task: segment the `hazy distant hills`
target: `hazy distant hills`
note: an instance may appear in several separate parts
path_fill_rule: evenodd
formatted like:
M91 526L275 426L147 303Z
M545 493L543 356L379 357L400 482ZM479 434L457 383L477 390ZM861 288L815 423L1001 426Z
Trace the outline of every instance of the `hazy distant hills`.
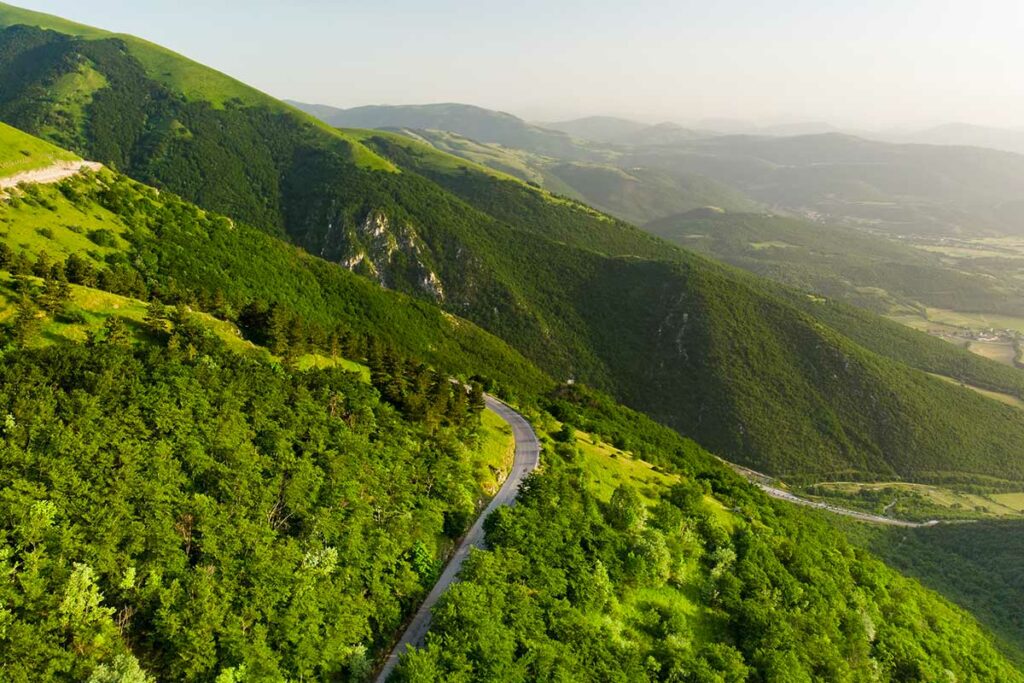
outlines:
M396 131L427 142L438 149L513 176L558 194L577 199L625 220L641 223L710 204L736 211L758 210L760 205L736 189L695 172L668 172L655 168L623 167L615 162L623 153L618 147L533 125L511 115L467 105L449 104L391 107L377 106L343 110L318 105L294 104L331 125ZM610 136L619 125L633 130L635 142L661 135L672 141L693 139L684 129L672 126L648 126L615 119L593 120L592 135L603 129Z
M1002 128L981 126L963 123L951 123L919 131L900 134L888 134L880 136L880 139L901 142L940 145L973 146L1024 154L1024 128Z
M567 121L539 124L547 128L564 132L576 138L611 144L652 144L683 141L711 137L718 134L710 131L689 129L674 123L668 122L651 125L614 117L596 116Z
M774 208L812 218L896 233L967 234L1024 234L1024 156L989 149L884 143L836 133L795 137L723 136L668 145L638 147L623 155L619 164L656 167L671 172L700 173L733 187Z
M600 156L587 148L574 142L568 134L532 125L510 114L469 105L452 103L396 106L366 106L349 109L340 109L323 105L313 105L297 102L290 103L333 126L352 128L407 128L451 131L480 142L494 143L535 153L576 160L593 160Z

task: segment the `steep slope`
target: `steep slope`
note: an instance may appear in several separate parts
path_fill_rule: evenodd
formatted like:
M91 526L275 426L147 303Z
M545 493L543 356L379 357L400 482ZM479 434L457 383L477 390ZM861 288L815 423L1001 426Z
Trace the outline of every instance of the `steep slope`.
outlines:
M824 521L771 502L717 467L691 443L593 395L566 391L553 401L552 412L591 431L566 440L556 425L547 427L560 438L547 457L545 472L529 481L515 507L502 511L487 524L489 550L470 557L460 582L441 599L425 647L404 658L398 681L502 679L608 681L728 681L1019 680L1020 674L962 612L894 572L840 537ZM610 432L619 440L660 455L656 468L600 441Z
M778 473L823 477L874 476L920 478L1024 478L1024 427L1017 412L861 348L746 277L675 248L627 224L400 136L324 130L280 104L268 105L191 100L156 79L113 38L84 40L26 27L12 27L0 33L0 76L14 87L0 90L0 115L27 119L51 138L74 132L83 149L139 178L155 178L205 207L290 238L313 254L357 270L381 284L437 302L511 344L550 375L580 379L607 390L734 459ZM196 237L182 224L176 239L138 242L138 255L119 266L170 293L199 284L212 300L218 289L237 292L236 302L273 292L274 284L254 277L233 285L227 266L267 277L255 232L242 232L248 243L235 242L227 220L218 217ZM122 199L138 206L158 236L160 210L149 214L152 199L118 181L115 191L81 186L82 200L115 208ZM75 128L57 114L49 84L71 74L75 93L93 92ZM289 288L329 266L312 258L284 280ZM224 269L209 271L196 264L202 250L215 247ZM91 92L81 83L104 83L94 77L73 80L82 69L97 71L107 83ZM301 295L302 312L316 309L314 293ZM383 325L383 315L358 325ZM517 374L510 358L504 377ZM444 353L427 345L433 361ZM336 303L350 321L358 316ZM457 355L463 361L473 350L464 348ZM51 133L46 121L62 123ZM333 274L330 287L343 286Z

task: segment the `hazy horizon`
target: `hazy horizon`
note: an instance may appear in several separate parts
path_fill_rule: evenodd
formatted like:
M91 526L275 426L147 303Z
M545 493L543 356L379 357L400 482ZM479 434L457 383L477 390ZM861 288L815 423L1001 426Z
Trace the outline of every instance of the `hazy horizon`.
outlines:
M880 130L922 128L953 122L1024 129L1024 93L1017 70L1024 58L1017 31L1024 22L1024 6L1007 0L971 4L922 0L813 2L798 0L781 9L733 0L710 7L694 2L587 3L569 0L554 8L533 0L512 5L484 2L467 5L447 0L423 7L408 0L383 0L368 8L364 3L303 0L284 6L262 0L248 3L224 2L213 8L196 0L133 2L95 0L86 5L68 0L41 0L16 4L107 29L136 35L176 50L278 97L346 108L365 105L459 102L505 111L532 121L552 121L596 115L624 117L650 123L669 121L689 125L716 118L763 125L821 121L846 129Z

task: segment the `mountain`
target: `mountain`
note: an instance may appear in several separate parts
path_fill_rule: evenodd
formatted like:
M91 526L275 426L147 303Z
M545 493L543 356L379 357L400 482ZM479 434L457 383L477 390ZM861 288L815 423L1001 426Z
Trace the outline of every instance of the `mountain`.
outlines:
M349 110L337 110L319 105L296 105L332 125L398 131L431 144L441 150L533 183L551 192L582 201L624 220L640 223L705 205L713 205L740 211L757 209L759 205L735 189L696 173L667 173L655 168L625 167L618 163L621 151L530 125L508 114L465 105L426 105L414 107L365 107ZM631 136L631 141L690 140L700 135L671 124L643 126Z
M0 588L6 606L5 671L12 680L188 680L298 676L365 681L410 612L431 586L447 550L472 517L503 466L508 437L483 415L456 407L452 384L415 360L377 349L419 347L441 367L513 372L501 381L520 396L548 443L544 471L528 480L517 506L488 520L488 551L475 551L460 579L436 608L427 647L403 659L398 679L444 680L469 667L478 674L517 669L538 680L592 670L592 680L652 680L652 670L750 675L782 670L832 679L920 671L926 679L945 672L977 680L1021 681L1020 674L972 618L843 541L826 524L769 500L692 442L586 388L564 386L552 393L529 363L470 323L377 286L256 230L105 170L46 186L28 185L1 206L0 307L45 307L31 315L5 316L0 405L5 410L2 519L12 579ZM64 274L74 278L70 297L51 308L50 291ZM344 359L337 359L322 325L340 327ZM449 398L440 411L421 401L441 386ZM621 636L585 626L598 616ZM266 319L251 314L260 301L274 304ZM800 599L773 598L772 586L785 587ZM566 440L561 422L585 427ZM256 630L259 647L238 633ZM529 608L513 619L512 603Z
M889 140L908 143L937 145L981 147L1024 155L1024 129L1002 128L973 125L964 123L950 123L923 130L895 135L891 134L883 137Z
M56 162L77 160L77 156L39 139L29 136L5 124L0 123L0 178L5 178L29 171L47 167Z
M0 558L8 579L0 583L4 678L16 681L112 681L367 680L508 467L510 436L483 407L482 384L518 405L542 436L544 468L526 479L515 505L487 519L488 549L471 553L460 580L437 607L428 645L404 658L398 679L682 680L1023 680L973 617L886 567L806 513L769 499L694 442L586 386L555 382L510 344L542 363L676 411L712 442L733 437L751 452L807 472L815 457L929 476L968 477L982 472L1017 478L1008 444L1021 442L1015 412L862 348L786 299L800 295L675 248L605 214L404 137L376 131L333 132L262 98L197 99L198 90L166 88L199 67L169 58L156 80L123 41L38 18L87 37L78 40L22 26L0 31L3 115L22 116L50 139L67 136L108 168L22 184L0 201L0 451ZM6 128L3 137L37 168L54 161L52 147ZM158 189L119 172L120 165L159 178ZM227 206L227 215L180 197L171 185L207 204ZM252 174L223 178L230 168L251 168ZM260 182L276 192L255 203Z
M332 126L347 128L405 128L450 131L480 142L497 144L525 150L532 153L567 158L591 159L599 156L575 142L566 134L532 125L510 114L469 105L453 103L441 104L383 106L366 106L349 109L339 109L322 105L311 105L295 102L295 106L321 119Z
M277 236L284 236L313 255L348 267L378 283L440 305L506 341L550 375L581 380L605 390L736 461L793 477L899 477L945 480L1024 479L1024 467L1017 444L1024 443L1024 426L1013 409L933 378L914 368L856 343L778 295L765 283L678 249L595 210L395 134L326 129L288 107L251 92L248 100L202 101L197 90L171 90L163 84L184 82L175 61L165 61L159 80L114 37L84 38L14 25L0 33L0 116L54 140L72 140L74 150ZM950 346L950 366L967 354ZM180 72L197 73L198 65L182 60Z
M542 125L548 128L565 132L576 138L611 144L652 144L658 142L675 142L712 137L718 133L707 131L701 131L685 128L677 124L669 122L651 125L623 119L598 116Z
M883 143L840 134L775 138L750 136L729 136L635 149L621 158L618 164L651 167L669 172L701 174L731 186L768 206L820 220L864 227L895 234L1014 235L1024 234L1024 206L1019 198L1024 187L1024 156L984 149Z
M621 118L606 116L591 116L572 120L538 124L545 128L566 133L572 137L608 143L623 140L650 126L647 124Z
M666 215L709 205L740 211L757 210L758 204L733 189L698 174L669 174L650 168L623 169L609 163L570 162L488 143L479 143L454 133L443 131L401 129L401 134L427 142L438 149L521 179L556 194L576 199L624 220L640 223Z

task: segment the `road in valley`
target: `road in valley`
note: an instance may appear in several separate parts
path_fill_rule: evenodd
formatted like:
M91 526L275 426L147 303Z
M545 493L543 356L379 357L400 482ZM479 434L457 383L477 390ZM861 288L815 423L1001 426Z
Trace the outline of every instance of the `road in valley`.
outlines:
M527 475L538 467L540 446L536 434L526 419L506 404L488 394L485 398L487 408L503 419L512 429L515 442L515 453L512 468L498 492L479 516L451 557L437 582L421 605L400 639L390 652L376 679L378 683L385 682L396 666L400 656L407 648L422 646L431 622L431 610L441 596L456 579L471 548L484 546L484 521L496 508L514 503L521 483Z

